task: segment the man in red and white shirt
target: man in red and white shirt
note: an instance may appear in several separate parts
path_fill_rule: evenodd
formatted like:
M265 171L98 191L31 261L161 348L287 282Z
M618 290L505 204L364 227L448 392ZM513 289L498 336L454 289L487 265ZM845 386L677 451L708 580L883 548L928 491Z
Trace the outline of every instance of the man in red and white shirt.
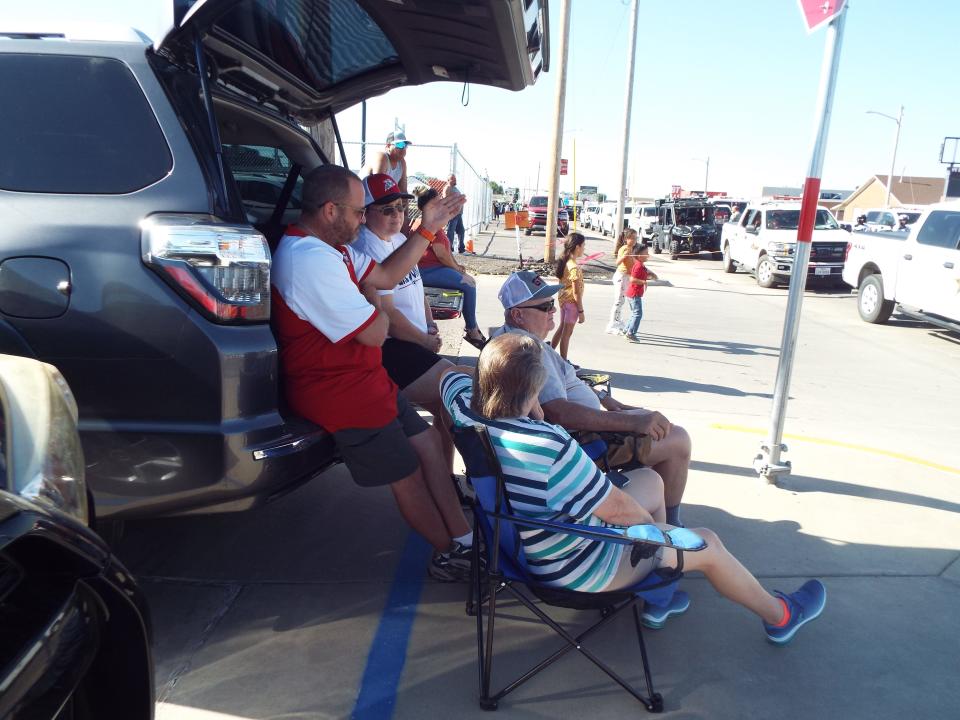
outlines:
M424 208L422 225L408 240L380 265L350 246L364 218L364 192L360 179L346 168L327 164L310 172L303 181L301 218L280 241L272 266L273 323L278 336L287 401L294 411L330 431L355 482L362 486L390 485L405 520L437 549L430 575L443 580L461 579L468 564L465 550L472 542L472 536L444 462L439 436L398 393L382 365L381 349L390 322L380 310L378 291L393 288L411 271L438 229L463 206L460 196L438 200Z

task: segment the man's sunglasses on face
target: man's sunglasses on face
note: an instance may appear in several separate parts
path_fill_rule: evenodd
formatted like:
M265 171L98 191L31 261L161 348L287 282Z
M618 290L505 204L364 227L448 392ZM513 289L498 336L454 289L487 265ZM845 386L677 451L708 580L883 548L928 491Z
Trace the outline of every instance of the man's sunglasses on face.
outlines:
M398 149L404 149L407 145L408 144L404 141L401 141L394 143L394 147Z
M365 216L366 212L366 208L356 208L348 204L337 202L332 202L335 206L351 210L359 220L363 220Z
M396 205L378 206L373 206L373 208L382 215L386 217L391 217L396 214L403 215L406 209L403 204L394 204Z
M544 303L538 305L526 306L520 306L520 309L532 309L547 313L556 311L556 304L554 300L551 300Z

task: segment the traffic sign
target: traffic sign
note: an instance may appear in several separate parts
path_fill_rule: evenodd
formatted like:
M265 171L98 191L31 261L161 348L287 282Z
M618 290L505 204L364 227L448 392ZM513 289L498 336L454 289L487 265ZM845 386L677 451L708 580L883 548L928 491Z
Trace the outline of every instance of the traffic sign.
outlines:
M559 175L568 175L568 163L567 159L560 159L560 170Z
M829 22L844 6L846 0L798 0L806 24L809 32L813 32L823 25Z

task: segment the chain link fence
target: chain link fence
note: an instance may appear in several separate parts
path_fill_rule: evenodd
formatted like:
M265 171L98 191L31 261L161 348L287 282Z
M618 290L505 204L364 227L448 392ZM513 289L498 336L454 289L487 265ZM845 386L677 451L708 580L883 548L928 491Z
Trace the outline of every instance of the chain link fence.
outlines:
M456 174L457 186L468 199L462 213L466 239L476 240L481 229L493 219L493 194L487 178L480 174L455 145L433 145L414 143L409 144L405 158L408 172L408 191L412 193L420 186L428 185L441 192L450 174ZM368 174L370 165L385 148L383 142L344 141L348 167L362 178ZM419 213L415 208L411 208L411 220Z

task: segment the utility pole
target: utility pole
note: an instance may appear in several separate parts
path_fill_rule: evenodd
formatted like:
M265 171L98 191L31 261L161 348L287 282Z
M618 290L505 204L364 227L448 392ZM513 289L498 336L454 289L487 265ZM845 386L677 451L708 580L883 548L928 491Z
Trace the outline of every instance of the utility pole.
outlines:
M624 122L622 140L623 153L621 158L619 190L617 204L617 217L615 229L615 238L623 230L624 214L624 207L626 195L626 185L633 89L639 4L639 0L632 0L631 24L629 33L628 48L629 58L626 84Z
M555 97L552 155L549 168L550 188L548 199L547 218L545 232L544 258L547 263L554 262L559 199L559 169L561 154L565 104L567 65L569 42L570 12L572 0L560 0L560 36L558 74Z

